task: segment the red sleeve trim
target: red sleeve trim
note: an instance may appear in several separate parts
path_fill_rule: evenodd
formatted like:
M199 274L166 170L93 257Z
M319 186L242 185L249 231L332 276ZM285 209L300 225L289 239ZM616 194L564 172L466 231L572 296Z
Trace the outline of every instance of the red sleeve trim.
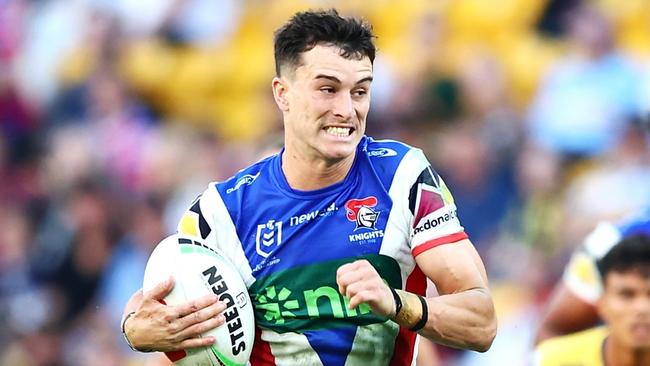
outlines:
M416 257L423 252L441 245L454 243L466 239L468 239L468 235L464 232L460 232L458 233L452 234L428 241L418 246L412 250L413 257Z

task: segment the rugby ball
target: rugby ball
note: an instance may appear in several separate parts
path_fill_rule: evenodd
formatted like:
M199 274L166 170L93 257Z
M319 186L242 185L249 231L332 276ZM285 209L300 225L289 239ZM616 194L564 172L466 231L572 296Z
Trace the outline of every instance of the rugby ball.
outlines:
M177 305L208 294L216 294L222 302L226 303L227 307L223 314L226 320L224 324L201 335L204 336L214 336L217 342L210 346L173 352L166 352L167 357L178 366L246 365L251 354L255 333L253 307L245 284L239 273L232 263L218 252L195 238L174 234L162 240L155 248L147 262L142 289L147 291L171 276L175 279L174 289L161 301L167 305Z

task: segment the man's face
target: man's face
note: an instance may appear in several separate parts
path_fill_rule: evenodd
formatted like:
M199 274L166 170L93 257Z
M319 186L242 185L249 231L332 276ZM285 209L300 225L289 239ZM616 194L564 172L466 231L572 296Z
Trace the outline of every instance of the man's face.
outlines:
M307 158L325 161L330 163L354 156L356 147L364 133L370 100L370 87L372 79L372 64L367 56L361 59L341 57L339 48L332 46L318 45L301 55L301 66L283 73L281 78L274 79L274 88L276 99L285 117L285 143L288 149L293 149Z
M635 270L622 272L612 271L608 273L605 279L604 292L598 304L600 314L607 324L610 330L610 336L615 338L620 343L633 349L650 348L650 278Z

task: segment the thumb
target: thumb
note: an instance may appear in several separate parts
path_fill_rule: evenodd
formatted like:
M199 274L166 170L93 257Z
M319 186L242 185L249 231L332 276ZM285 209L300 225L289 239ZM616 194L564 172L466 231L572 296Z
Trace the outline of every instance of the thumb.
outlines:
M155 300L161 300L165 298L172 290L174 286L174 279L171 275L167 279L159 283L150 290L144 293L144 298L151 298Z

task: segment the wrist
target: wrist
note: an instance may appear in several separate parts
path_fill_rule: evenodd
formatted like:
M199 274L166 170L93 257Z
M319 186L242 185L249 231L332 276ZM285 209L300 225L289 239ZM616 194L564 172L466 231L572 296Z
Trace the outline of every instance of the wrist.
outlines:
M129 339L127 335L126 328L126 324L129 319L133 316L135 315L135 311L132 311L127 314L122 318L121 323L121 331L127 345L134 351L139 351L133 345Z
M408 292L390 288L395 298L395 305L396 313L390 318L401 326L407 328L412 331L419 331L425 326L428 320L428 306L424 297Z

